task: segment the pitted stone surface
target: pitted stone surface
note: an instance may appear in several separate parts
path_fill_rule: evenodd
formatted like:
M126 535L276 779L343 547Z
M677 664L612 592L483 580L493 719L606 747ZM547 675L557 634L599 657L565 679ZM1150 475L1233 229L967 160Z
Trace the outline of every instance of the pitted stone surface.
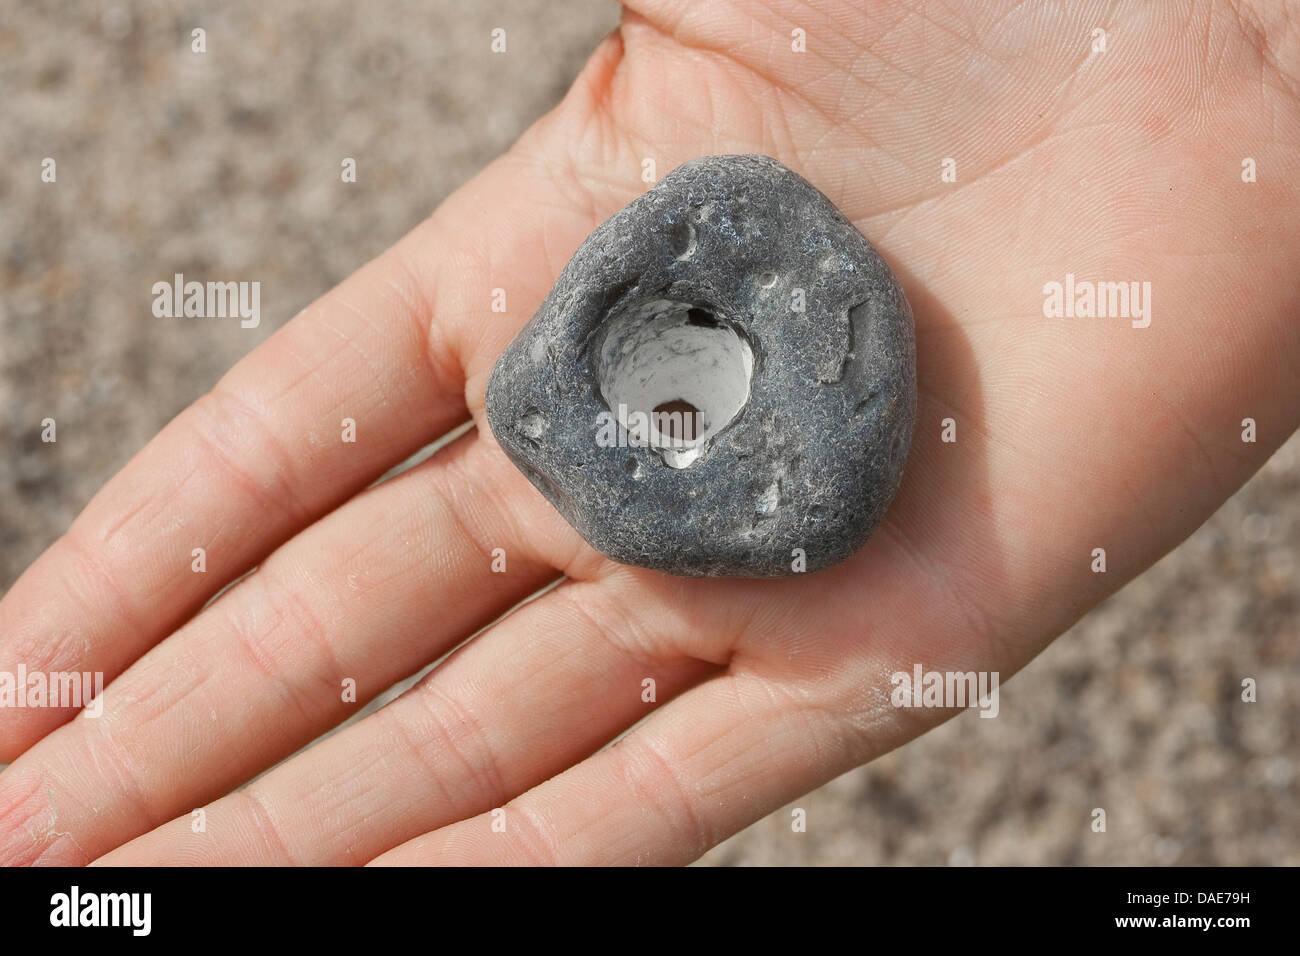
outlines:
M539 310L499 358L488 381L487 416L493 435L510 458L593 547L616 561L687 576L774 577L805 569L812 572L847 558L867 540L897 490L907 456L916 411L915 352L911 311L896 280L875 249L816 188L774 160L760 156L717 156L688 162L593 231L569 262Z

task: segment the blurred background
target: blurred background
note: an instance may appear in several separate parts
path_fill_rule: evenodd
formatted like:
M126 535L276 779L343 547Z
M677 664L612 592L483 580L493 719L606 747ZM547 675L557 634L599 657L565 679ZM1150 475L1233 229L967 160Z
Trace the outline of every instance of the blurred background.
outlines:
M0 1L0 592L64 530L94 492L169 420L297 311L391 244L556 103L596 43L619 22L617 4L592 0L313 0L97 3ZM1300 438L1293 437L1255 478L1180 548L1085 618L1001 690L1001 716L989 721L971 713L793 803L807 811L807 832L792 833L788 806L707 854L705 864L1300 864L1300 640ZM262 326L154 319L151 286L179 272L189 278L261 281ZM492 28L507 29L508 54L489 53ZM358 182L340 183L341 157L357 159ZM1250 676L1258 684L1258 703L1241 702L1241 681ZM41 443L40 421L58 421L58 443ZM40 181L45 156L57 161L57 184ZM190 52L193 28L206 30L207 53ZM1107 833L1089 829L1096 806L1107 811Z

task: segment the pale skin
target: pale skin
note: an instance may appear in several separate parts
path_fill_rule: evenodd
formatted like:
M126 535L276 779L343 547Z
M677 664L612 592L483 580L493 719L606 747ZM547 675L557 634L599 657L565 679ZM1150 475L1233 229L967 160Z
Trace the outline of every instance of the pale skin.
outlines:
M559 106L392 249L294 318L156 436L0 601L0 669L103 671L109 683L98 720L53 709L0 710L0 863L227 864L682 863L821 784L910 740L954 713L891 706L889 674L913 668L1016 672L1078 617L1188 535L1300 425L1300 5L1070 4L1000 4L676 3L636 0ZM917 430L904 483L886 519L861 553L830 571L774 581L687 580L615 565L592 551L502 454L484 423L483 394L491 364L541 301L569 256L596 225L643 191L642 158L653 157L659 175L703 153L774 155L820 187L892 263L915 310L920 390ZM1043 316L1044 285L1070 274L1095 281L1151 282L1151 322ZM243 785L354 713L341 682L355 680L361 702L425 665L558 576L559 586L488 629L392 704ZM394 464L471 417L477 427L413 470L363 491ZM508 312L491 312L492 289L507 288ZM193 548L207 549L207 573L191 572ZM342 418L357 421L357 442L340 441ZM507 573L492 573L492 549L505 549ZM807 53L790 50L793 28L806 31ZM1107 51L1093 53L1093 28L1106 29ZM942 182L943 159L955 160L956 182ZM1106 549L1106 573L1093 572L1095 548ZM222 585L259 567L205 608ZM1241 181L1248 156L1258 181Z

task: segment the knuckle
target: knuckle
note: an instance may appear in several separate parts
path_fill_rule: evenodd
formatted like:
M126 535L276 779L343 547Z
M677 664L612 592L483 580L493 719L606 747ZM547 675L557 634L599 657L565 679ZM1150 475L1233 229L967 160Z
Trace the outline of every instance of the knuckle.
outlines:
M191 407L193 433L207 455L210 466L226 481L232 483L260 506L285 516L295 524L305 523L312 515L295 494L294 458L253 403L228 386L218 384Z
M335 692L335 679L342 671L334 649L329 629L311 606L309 599L281 582L264 569L247 578L242 592L231 592L232 602L225 608L225 620L234 633L237 648L302 715L313 723L340 699Z
M428 777L442 789L449 803L462 813L505 798L508 792L505 770L494 746L483 725L466 706L441 688L436 681L429 679L419 687L416 698L420 703L421 726L412 726L408 710L394 707L394 719L402 739L408 750L424 769ZM453 786L443 756L459 764L468 787L460 792Z
M655 841L656 845L689 848L691 859L700 856L716 842L705 818L697 809L698 796L685 780L676 763L657 746L647 733L627 737L619 746L623 750L622 767L624 782L632 795L641 805L651 807L672 835L669 841Z

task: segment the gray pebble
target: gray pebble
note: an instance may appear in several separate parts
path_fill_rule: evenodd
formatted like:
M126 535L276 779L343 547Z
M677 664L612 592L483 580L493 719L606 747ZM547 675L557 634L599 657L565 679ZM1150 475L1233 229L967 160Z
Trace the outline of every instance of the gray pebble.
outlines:
M541 307L496 362L487 388L487 419L495 438L514 463L592 546L615 561L687 576L771 577L818 570L843 560L864 543L883 515L901 480L916 414L915 347L910 308L893 274L873 247L815 187L771 158L749 155L708 157L685 164L593 231L567 265Z

